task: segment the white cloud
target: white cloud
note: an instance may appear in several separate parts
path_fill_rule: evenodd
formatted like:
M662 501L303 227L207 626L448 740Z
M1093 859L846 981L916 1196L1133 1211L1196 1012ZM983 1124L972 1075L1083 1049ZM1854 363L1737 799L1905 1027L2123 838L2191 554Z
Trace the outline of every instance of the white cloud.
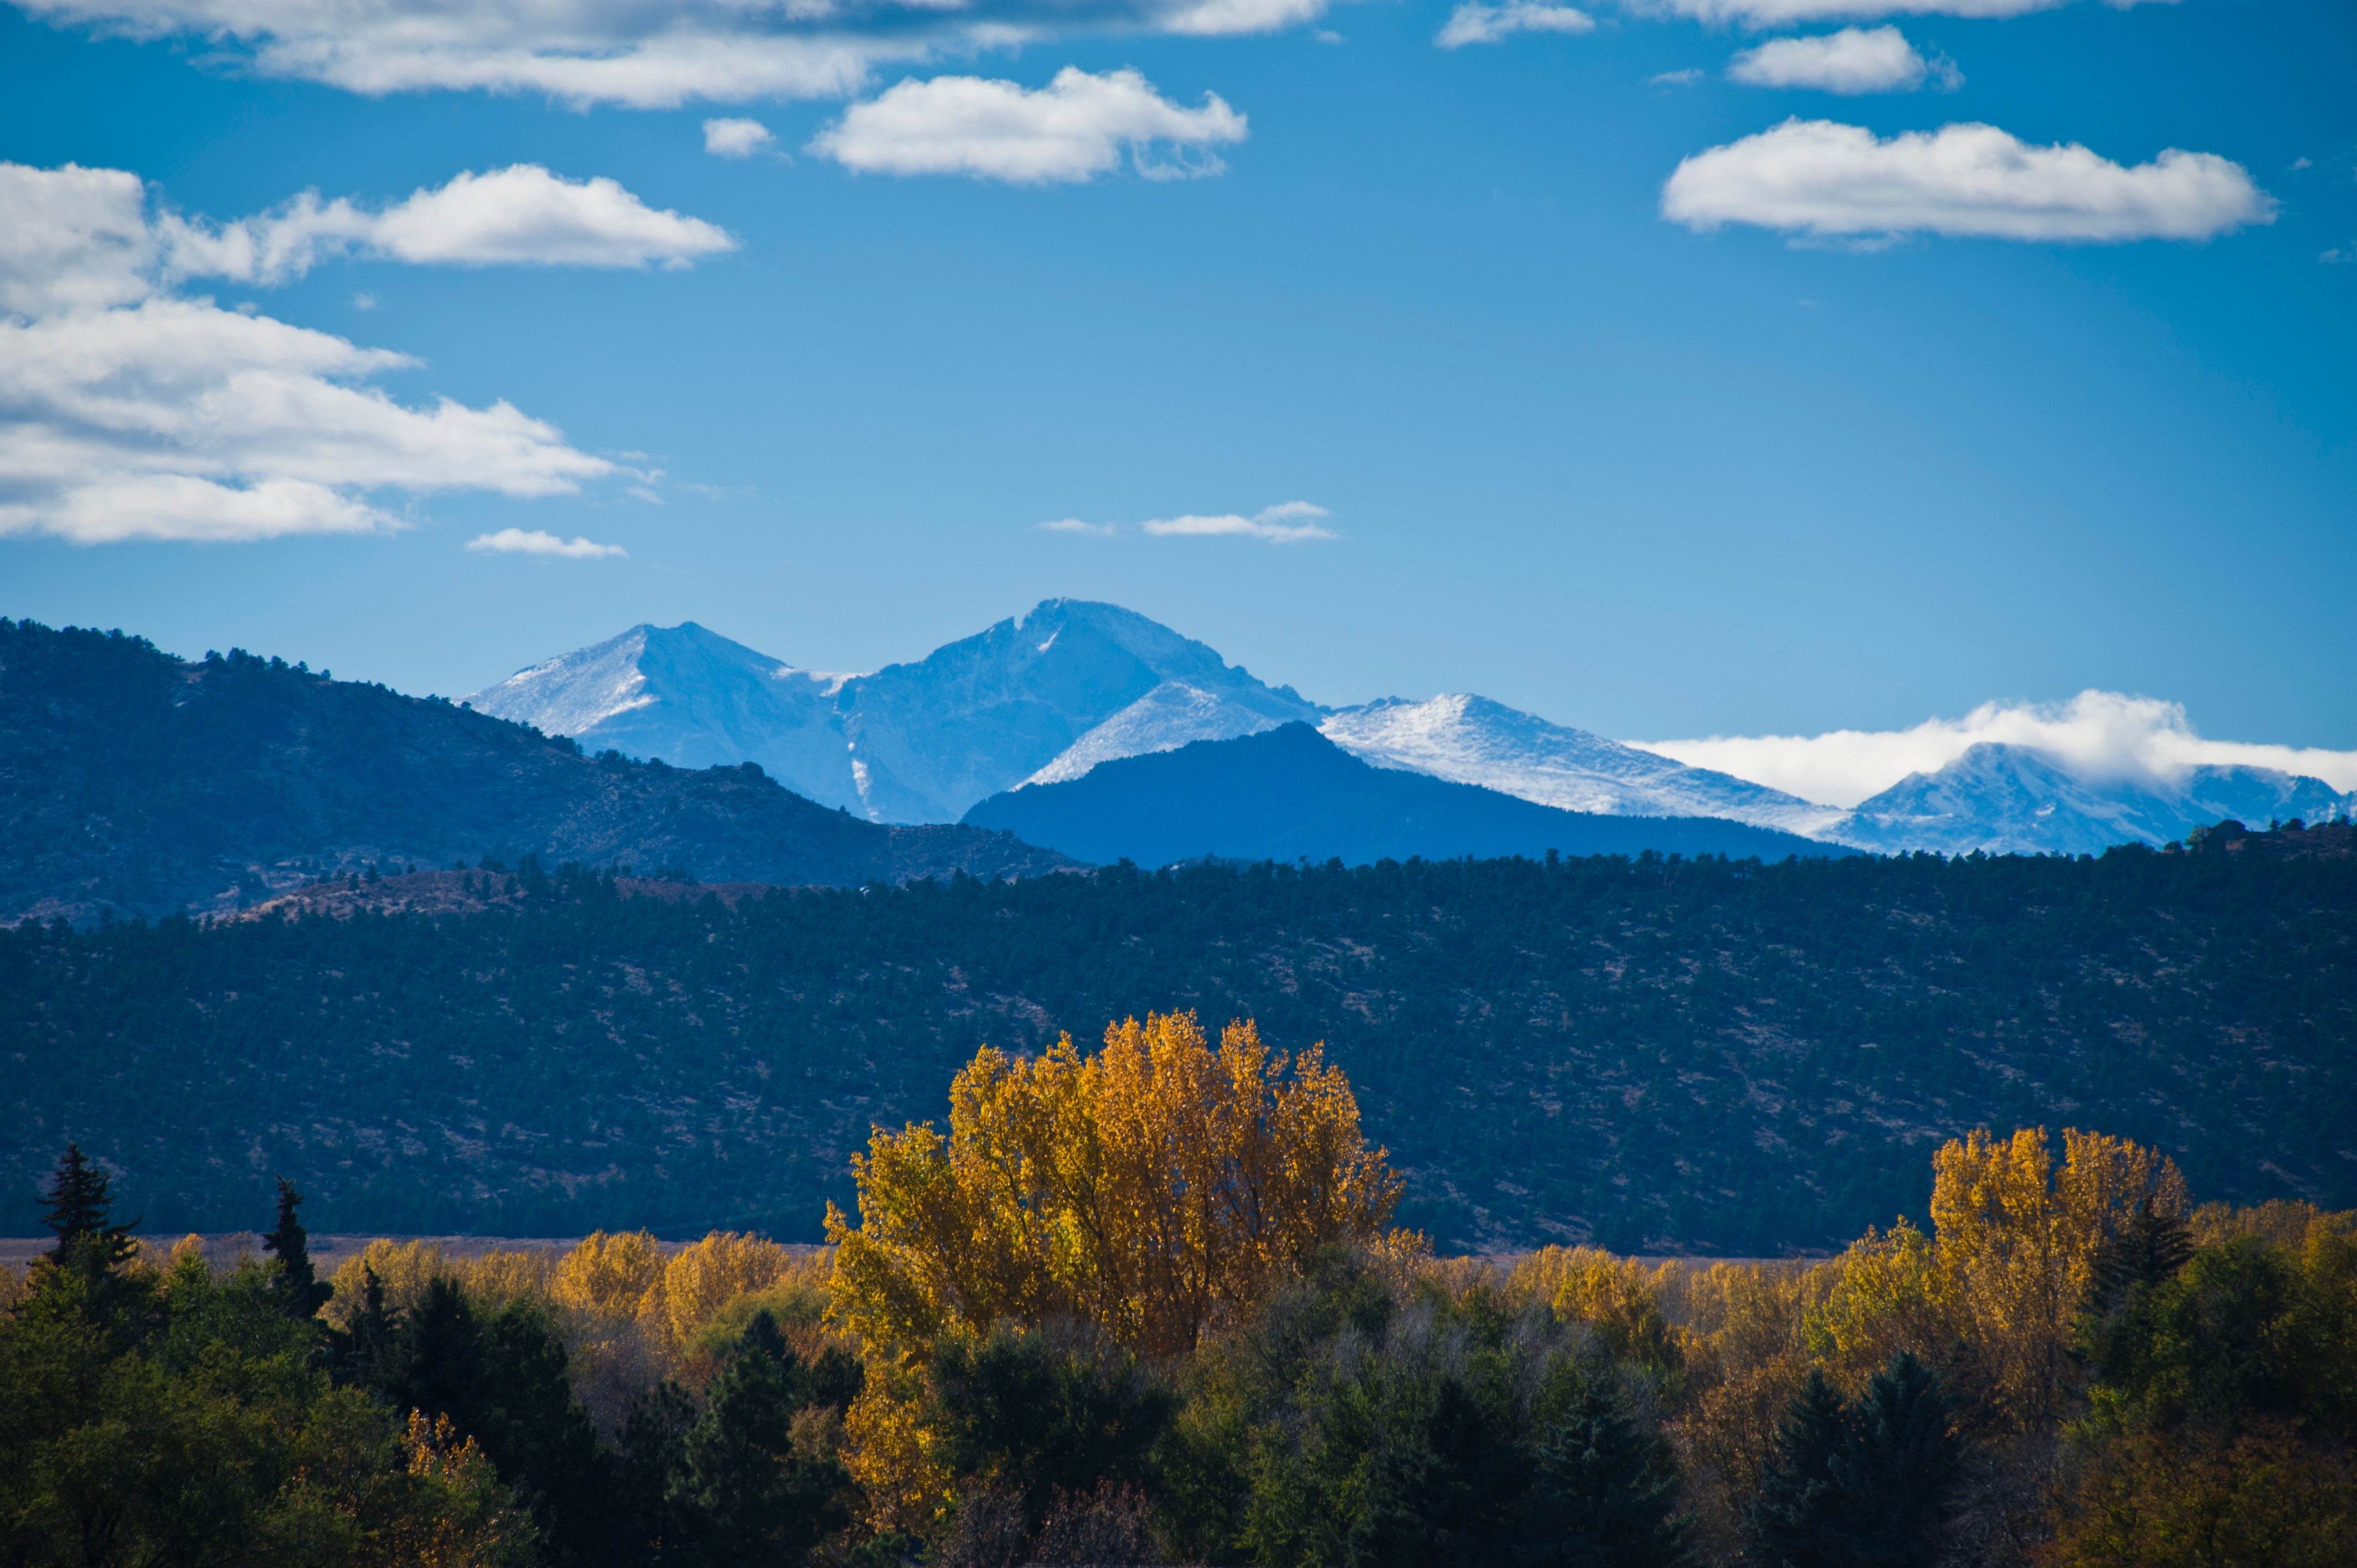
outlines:
M214 276L274 285L298 276L329 255L352 252L415 263L468 264L535 264L637 268L654 263L681 269L696 258L737 248L728 232L702 220L649 207L610 177L567 180L536 165L520 165L479 175L462 172L441 188L417 190L405 199L372 212L343 198L323 204L315 191L305 193L268 213L221 225L164 214L157 225L168 271L182 276Z
M1169 102L1135 69L1095 75L1066 67L1046 89L1029 90L1011 81L961 76L904 81L871 101L856 104L812 142L811 148L856 171L899 174L954 174L1027 184L1086 181L1118 167L1125 149L1140 175L1154 178L1214 174L1225 167L1209 147L1245 139L1247 120L1212 93L1195 110ZM1157 149L1168 147L1180 161L1167 161Z
M67 165L50 171L0 162L0 312L34 317L66 308L108 306L134 302L147 295L156 248L145 214L145 187L129 172Z
M1734 57L1727 75L1737 82L1762 87L1814 89L1845 95L1913 91L1923 83L1932 68L1896 26L1867 29L1846 27L1826 36L1774 39ZM1947 85L1961 85L1960 74Z
M703 122L705 151L715 156L731 158L746 158L775 144L775 135L759 121L743 118L711 118Z
M439 90L544 94L573 104L669 109L687 102L849 98L866 91L877 69L1020 44L1056 30L1137 31L1209 37L1267 33L1318 19L1330 0L11 0L19 8L49 23L145 38L174 38L203 44L202 59L243 60L260 74L317 81L366 95Z
M264 316L173 295L163 281L163 238L146 218L144 186L123 172L0 164L0 306L13 314L0 320L0 533L45 532L86 544L137 538L221 541L397 527L370 492L477 489L522 498L562 494L617 472L613 464L568 446L558 431L501 402L478 410L444 399L424 408L401 404L368 381L414 360Z
M496 553L516 553L544 557L574 559L624 558L628 552L620 546L598 543L578 536L567 541L544 531L529 531L510 527L469 540L465 547L468 552Z
M2247 224L2273 222L2276 204L2238 165L2217 156L2167 149L2152 163L2123 167L2080 145L2031 146L1993 125L1963 124L1878 140L1867 129L1827 122L1792 119L1772 129L1684 159L1663 188L1663 217L1703 231L1736 221L1818 237L1874 237L1921 232L2040 241L2121 242L2150 238L2204 239Z
M1265 509L1249 518L1239 514L1188 515L1145 521L1138 526L1146 535L1164 537L1243 536L1280 543L1337 539L1339 534L1313 521L1331 516L1327 510L1305 501L1289 501Z
M1111 537L1120 532L1118 525L1110 523L1092 523L1073 517L1040 522L1034 526L1040 531L1095 537Z
M1700 81L1705 74L1699 68L1687 68L1658 74L1649 79L1651 84L1673 86L1684 86L1691 85Z
M1538 0L1511 0L1502 5L1459 4L1435 40L1440 48L1453 49L1470 44L1494 43L1512 34L1528 32L1582 33L1592 31L1596 24L1588 15L1572 6L1542 3Z
M1237 36L1272 32L1318 17L1327 8L1327 0L1182 0L1182 4L1162 8L1151 25L1157 30L1193 36Z
M1624 8L1641 15L1672 16L1715 24L1735 24L1762 28L1905 16L1933 16L1976 19L2006 19L2072 5L2075 0L1620 0ZM2178 0L2103 0L2109 8L2126 10L2140 4L2175 4Z
M2000 743L2034 748L2058 756L2083 776L2169 779L2198 765L2251 766L2316 777L2343 791L2357 789L2357 752L2206 740L2195 732L2181 704L2090 689L2060 704L1985 703L1960 719L1934 719L1898 732L1836 731L1812 736L1773 736L1630 743L1696 767L1713 768L1833 806L1850 807L1913 773L1935 771L1977 743Z

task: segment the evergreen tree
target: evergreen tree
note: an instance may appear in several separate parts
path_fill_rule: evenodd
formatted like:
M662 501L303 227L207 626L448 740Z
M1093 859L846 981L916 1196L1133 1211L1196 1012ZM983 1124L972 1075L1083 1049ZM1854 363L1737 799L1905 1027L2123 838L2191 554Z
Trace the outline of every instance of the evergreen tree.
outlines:
M307 1233L297 1216L303 1196L284 1176L277 1178L278 1206L274 1229L264 1240L264 1250L276 1255L278 1268L274 1289L284 1313L296 1321L311 1321L335 1293L333 1284L318 1282L307 1251Z
M112 1199L109 1178L103 1169L84 1156L77 1143L70 1143L57 1167L45 1203L48 1225L58 1240L46 1256L62 1267L78 1256L102 1260L102 1268L126 1261L135 1250L129 1238L138 1220L117 1225L111 1222Z
M1630 1421L1609 1397L1586 1387L1571 1409L1549 1426L1539 1443L1534 1483L1523 1506L1523 1540L1512 1554L1522 1568L1675 1568L1691 1561L1684 1520L1675 1515L1677 1477L1662 1442Z
M1843 1498L1833 1470L1847 1435L1843 1402L1820 1369L1813 1369L1779 1423L1756 1496L1745 1513L1754 1554L1773 1568L1847 1568Z
M1844 1442L1829 1467L1840 1497L1848 1562L1857 1568L1928 1568L1937 1555L1939 1530L1947 1518L1947 1497L1962 1459L1960 1441L1953 1427L1950 1403L1937 1376L1904 1349L1897 1353L1846 1412Z
M793 1434L794 1419L804 1406L808 1380L799 1359L767 1310L757 1314L710 1390L705 1410L681 1444L681 1487L703 1560L748 1568L796 1568L820 1541L850 1521L838 1496L847 1478L834 1458L798 1452Z

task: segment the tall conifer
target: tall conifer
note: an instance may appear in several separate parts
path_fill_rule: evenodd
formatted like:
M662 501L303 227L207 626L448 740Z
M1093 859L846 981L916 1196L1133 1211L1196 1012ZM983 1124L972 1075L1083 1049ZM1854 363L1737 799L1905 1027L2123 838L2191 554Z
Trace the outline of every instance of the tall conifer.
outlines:
M1760 1491L1745 1513L1755 1556L1776 1568L1848 1568L1843 1527L1843 1498L1832 1468L1847 1434L1842 1399L1820 1369L1813 1368L1805 1383L1792 1399L1774 1434L1770 1454L1760 1476Z
M76 1268L96 1278L129 1258L135 1250L129 1235L138 1220L117 1225L111 1220L112 1200L109 1179L104 1170L87 1158L73 1142L59 1160L46 1201L48 1226L58 1239L46 1256L60 1267Z
M1829 1468L1841 1495L1849 1563L1859 1568L1928 1568L1937 1556L1940 1528L1946 1521L1948 1493L1961 1461L1960 1442L1952 1426L1950 1405L1938 1378L1908 1351L1898 1352L1847 1411L1846 1439Z
M264 1250L276 1255L278 1269L275 1289L284 1314L299 1322L313 1319L334 1294L334 1285L318 1282L307 1249L307 1232L297 1217L303 1196L284 1176L277 1177L278 1207L274 1230L264 1240Z

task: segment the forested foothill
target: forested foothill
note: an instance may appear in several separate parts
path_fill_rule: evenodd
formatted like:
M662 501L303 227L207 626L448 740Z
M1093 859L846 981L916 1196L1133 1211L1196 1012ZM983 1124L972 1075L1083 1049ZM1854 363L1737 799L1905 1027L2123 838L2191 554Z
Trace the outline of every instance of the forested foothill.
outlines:
M287 1174L334 1231L558 1235L644 1227L669 1238L741 1229L814 1243L825 1202L851 1203L847 1161L875 1125L940 1117L952 1072L985 1044L1022 1058L1153 1007L1254 1019L1271 1046L1297 1053L1322 1041L1406 1183L1400 1215L1447 1251L1588 1242L1619 1251L1765 1257L1828 1251L1900 1213L1928 1219L1929 1151L1978 1125L2094 1124L2169 1154L2205 1199L2357 1205L2357 865L2346 824L2212 832L2171 853L2123 848L2098 858L1870 858L1770 864L1669 858L1188 867L849 890L717 889L493 861L410 876L340 876L240 921L26 925L0 934L0 1091L11 1122L5 1230L27 1235L49 1154L71 1139L120 1173L125 1199L162 1230L242 1229Z
M877 1130L851 1166L855 1206L826 1213L831 1248L800 1252L736 1232L668 1249L642 1230L455 1261L429 1243L380 1241L319 1280L294 1187L281 1180L264 1256L215 1270L196 1237L168 1247L133 1233L104 1170L70 1145L47 1186L51 1251L0 1284L0 1561L37 1568L188 1563L330 1568L959 1568L1218 1563L1260 1568L2325 1568L2346 1563L2357 1502L2357 1217L2296 1202L2195 1206L2182 1170L2158 1150L2099 1132L1976 1131L1928 1150L1929 1224L1872 1229L1825 1262L1654 1262L1557 1246L1513 1258L1441 1257L1395 1221L1401 1186L1341 1073L1316 1051L1288 1057L1241 1022L1212 1041L1188 1014L1116 1024L1092 1051L1064 1039L1028 1059L983 1049L955 1076L942 1122Z

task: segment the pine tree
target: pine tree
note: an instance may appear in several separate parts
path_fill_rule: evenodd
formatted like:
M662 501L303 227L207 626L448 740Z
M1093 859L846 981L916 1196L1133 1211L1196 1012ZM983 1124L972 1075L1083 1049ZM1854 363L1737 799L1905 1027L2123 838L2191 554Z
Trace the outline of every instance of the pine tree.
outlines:
M1858 1568L1928 1568L1937 1555L1939 1531L1947 1518L1947 1497L1961 1461L1961 1444L1952 1425L1950 1405L1937 1376L1904 1349L1894 1356L1846 1412L1845 1439L1829 1469L1840 1495L1848 1563Z
M276 1255L279 1269L274 1288L285 1315L297 1321L310 1321L334 1294L334 1285L318 1282L307 1251L307 1233L297 1216L303 1196L285 1177L277 1177L278 1207L275 1227L264 1241L264 1250Z
M1779 1423L1756 1497L1745 1512L1754 1554L1773 1568L1849 1568L1843 1494L1834 1476L1834 1462L1841 1454L1848 1434L1843 1401L1820 1369L1813 1369Z
M1534 1483L1523 1507L1522 1540L1512 1556L1523 1568L1675 1568L1691 1561L1684 1520L1675 1515L1677 1475L1659 1440L1631 1423L1610 1400L1590 1387L1544 1434L1537 1449Z
M76 1144L71 1143L59 1161L46 1201L48 1226L58 1240L46 1256L60 1268L73 1268L96 1281L130 1258L135 1250L129 1235L139 1221L111 1224L112 1199L107 1174L84 1155Z
M683 1444L682 1491L708 1560L754 1567L796 1568L813 1547L849 1520L835 1497L846 1480L835 1460L797 1453L792 1435L793 1418L803 1406L806 1380L798 1356L784 1340L770 1313L758 1312L709 1393L705 1410Z

